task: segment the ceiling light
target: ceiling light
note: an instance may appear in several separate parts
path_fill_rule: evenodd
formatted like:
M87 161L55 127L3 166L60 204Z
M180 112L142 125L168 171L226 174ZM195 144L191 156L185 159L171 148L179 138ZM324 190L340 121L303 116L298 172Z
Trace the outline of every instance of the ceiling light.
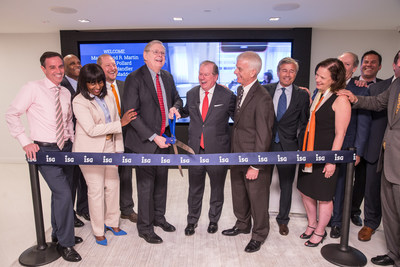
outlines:
M73 8L65 7L51 7L50 10L56 13L67 14L72 14L77 13L77 10Z
M91 21L87 19L79 19L78 21L82 23L88 23Z
M176 21L183 21L183 18L181 17L174 17L173 20Z
M301 6L299 4L295 3L285 3L281 4L278 4L273 7L273 10L280 11L288 11L297 9Z
M271 17L270 16L269 21L276 21L280 20L280 17Z

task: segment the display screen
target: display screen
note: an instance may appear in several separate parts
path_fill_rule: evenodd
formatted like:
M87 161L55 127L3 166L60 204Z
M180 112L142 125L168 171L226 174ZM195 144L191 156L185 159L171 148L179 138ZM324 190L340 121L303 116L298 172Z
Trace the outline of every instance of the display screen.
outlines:
M210 60L216 63L219 68L219 74L218 83L227 87L236 93L238 85L234 72L236 63L236 59L239 54L246 51L253 51L259 54L262 60L262 69L258 76L258 80L263 84L279 81L276 72L277 64L282 58L292 56L292 42L260 42L163 42L166 49L166 61L163 69L167 70L173 75L176 87L184 103L186 102L186 92L198 84L198 75L200 63L205 60ZM118 69L117 80L124 80L133 71L144 65L143 54L144 47L148 43L79 43L81 63L84 65L88 63L96 63L98 57L102 54L109 54L115 59ZM179 122L188 122L188 119L183 119Z

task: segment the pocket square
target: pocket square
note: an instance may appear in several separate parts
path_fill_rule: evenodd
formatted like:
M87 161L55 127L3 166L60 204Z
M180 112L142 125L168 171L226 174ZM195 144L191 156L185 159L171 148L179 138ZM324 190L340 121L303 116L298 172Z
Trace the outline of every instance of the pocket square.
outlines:
M224 105L222 104L218 104L214 105L214 107L219 107Z

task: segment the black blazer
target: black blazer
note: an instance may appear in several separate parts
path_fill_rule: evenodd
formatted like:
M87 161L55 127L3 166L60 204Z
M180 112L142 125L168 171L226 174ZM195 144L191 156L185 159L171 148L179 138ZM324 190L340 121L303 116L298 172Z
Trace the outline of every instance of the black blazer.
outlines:
M184 117L190 116L190 121L188 130L189 138L188 144L194 151L197 155L199 153L201 134L203 133L205 148L205 153L226 153L230 152L230 141L229 118L233 118L235 108L236 98L232 91L217 84L215 87L214 91L205 121L203 122L200 110L200 86L197 86L188 91L186 96L187 101L185 107L181 111L181 116Z
M274 115L273 141L277 132L279 133L280 142L284 151L294 151L301 150L305 131L307 124L309 116L309 111L310 105L309 96L306 91L301 89L297 86L293 84L293 88L290 102L288 107L286 111L279 122ZM277 87L277 83L263 85L267 90L273 99Z
M66 77L64 76L60 84L62 86L67 88L71 94L71 102L72 100L72 99L76 92L73 88L72 86Z
M124 91L122 99L123 113L130 109L134 108L137 113L137 118L129 123L126 127L126 133L124 143L127 148L136 153L154 153L157 148L156 143L148 140L154 133L159 134L161 130L161 112L155 87L148 67L145 65L128 75L125 81ZM176 89L172 75L168 72L164 70L160 70L160 76L165 87L168 110L173 106L179 110L182 106L182 101Z

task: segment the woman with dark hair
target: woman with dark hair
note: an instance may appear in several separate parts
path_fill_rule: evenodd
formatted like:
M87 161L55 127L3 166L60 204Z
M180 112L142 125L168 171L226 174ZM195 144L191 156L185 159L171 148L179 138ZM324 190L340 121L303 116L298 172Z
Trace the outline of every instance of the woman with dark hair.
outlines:
M303 142L303 151L326 150L341 150L342 145L350 119L351 113L351 106L346 96L337 96L336 93L339 89L345 88L346 82L345 76L346 72L343 63L339 60L335 58L329 58L319 63L315 69L315 75L316 85L318 92L310 108L310 116ZM307 215L308 222L308 226L306 230L299 238L310 239L304 243L309 247L315 247L322 243L327 234L325 228L331 217L333 206L332 200L335 192L338 169L335 164L329 163L324 164L309 164L301 165L299 169L298 182L298 186ZM319 204L319 208L317 213L317 204Z
M123 153L124 149L122 137L122 127L126 125L136 117L134 110L127 111L120 120L115 100L112 95L107 95L106 80L105 75L101 67L96 64L86 64L81 70L78 80L77 93L73 100L73 109L76 119L75 139L72 151L79 152ZM97 244L103 245L107 245L107 240L104 235L106 230L110 230L115 236L126 235L127 233L119 228L119 178L117 166L113 165L80 165L81 170L88 186L88 197L90 218L93 231Z

